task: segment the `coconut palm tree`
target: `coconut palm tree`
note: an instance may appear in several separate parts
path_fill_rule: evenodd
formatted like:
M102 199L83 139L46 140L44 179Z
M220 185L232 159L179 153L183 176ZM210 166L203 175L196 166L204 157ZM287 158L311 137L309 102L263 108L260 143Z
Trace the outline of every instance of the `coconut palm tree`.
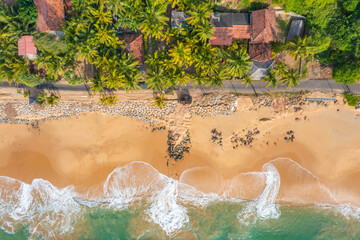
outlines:
M279 79L283 77L287 72L290 68L289 66L284 63L284 61L279 62L281 63L275 64L274 69L273 67L270 71L274 77Z
M292 87L297 87L300 83L300 75L296 73L293 69L289 69L286 73L280 80L280 81L282 84L287 86L287 89L290 89Z
M40 93L39 95L38 93L37 99L37 103L40 105L44 104L45 102L46 104L47 96L46 98L46 93Z
M267 84L266 87L269 88L271 86L273 86L274 89L278 88L277 87L277 80L274 74L270 71L267 76L262 80L268 83Z
M251 64L250 57L247 52L245 48L241 48L241 49L237 51L227 52L224 53L225 57L225 64L224 66L227 73L227 74L233 78L241 78L245 76L251 68Z
M144 11L141 12L141 20L142 18L141 26L141 30L144 35L145 39L146 38L150 35L154 37L156 38L154 39L160 39L163 35L164 26L167 24L168 19L165 15L165 14L167 7L167 2L163 2L163 3L155 1L150 0L146 0L145 2L145 6Z
M205 25L201 25L195 30L196 32L197 37L204 43L205 43L210 39L214 32L214 31L213 27L209 24Z
M171 57L173 64L178 65L176 66L181 67L185 65L187 67L191 65L192 63L192 59L191 55L192 53L192 49L190 45L189 44L185 44L182 42L177 42L176 46L175 46L169 50L169 56Z
M256 97L257 95L257 93L254 87L253 83L252 79L253 81L253 77L250 75L245 75L242 79L241 81L244 85L245 83L246 88L247 88L249 84L250 84L255 94Z
M296 59L299 59L299 75L301 72L301 58L306 58L313 54L317 52L315 46L310 42L312 41L311 37L304 36L306 37L302 38L299 36L295 36L292 40L288 45L288 49L290 53L290 55Z
M164 104L168 101L167 100L164 95L165 94L156 94L156 96L152 98L155 101L153 106L155 107L159 107L161 109L166 105Z
M192 10L189 11L190 16L191 17L187 18L188 23L194 26L203 25L209 25L210 22L209 21L210 16L213 12L210 4L201 4L197 6L192 5Z
M104 77L101 75L103 74L97 73L94 78L90 79L91 84L89 85L91 86L90 89L91 90L95 93L94 94L103 92L105 90L104 87L104 81L103 83Z
M148 69L146 75L146 79L147 87L156 91L161 91L166 88L167 84L167 80L165 72L163 68L158 67L153 69Z
M53 93L50 93L52 94L48 97L46 99L48 105L53 106L59 101L59 97L57 96Z

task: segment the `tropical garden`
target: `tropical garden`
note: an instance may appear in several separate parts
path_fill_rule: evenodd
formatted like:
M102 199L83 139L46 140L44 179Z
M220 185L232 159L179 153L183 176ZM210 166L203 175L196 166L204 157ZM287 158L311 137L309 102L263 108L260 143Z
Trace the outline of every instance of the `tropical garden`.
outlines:
M214 31L210 23L210 15L214 12L215 4L206 0L175 0L170 3L168 0L72 0L71 13L66 15L66 20L63 29L64 35L60 37L45 33L36 33L37 10L32 0L19 0L15 6L0 6L0 81L5 80L32 87L45 82L65 80L72 85L86 83L90 84L92 93L101 95L100 103L111 105L117 103L116 96L112 95L112 90L124 89L129 92L140 89L140 83L144 82L147 88L154 90L154 104L161 107L166 100L163 94L179 85L185 85L190 81L194 86L222 87L223 79L237 79L245 84L253 87L253 80L247 75L252 65L247 50L248 46L246 41L234 41L231 46L214 47L208 43ZM276 53L287 50L296 58L317 57L323 64L334 64L334 79L341 82L355 83L360 75L359 64L359 6L353 3L345 4L345 0L336 4L313 0L317 5L312 5L306 1L297 5L288 3L295 1L276 0L288 10L296 11L307 16L307 26L310 30L310 37L296 38L290 43L275 42L273 48ZM145 57L146 68L142 72L134 55L126 52L124 43L119 37L123 31L140 31L144 37ZM278 84L284 84L289 88L298 85L301 77L297 70L291 69L282 62L276 65L265 79L269 86L276 88ZM24 35L32 35L38 51L36 61L31 61L17 54L17 40ZM170 28L170 7L183 10L187 17L187 24L179 28ZM85 64L94 66L95 71L91 76L87 76L80 66ZM311 5L322 8L324 12L317 14ZM330 20L329 15L336 13L339 21ZM53 98L50 103L57 102Z

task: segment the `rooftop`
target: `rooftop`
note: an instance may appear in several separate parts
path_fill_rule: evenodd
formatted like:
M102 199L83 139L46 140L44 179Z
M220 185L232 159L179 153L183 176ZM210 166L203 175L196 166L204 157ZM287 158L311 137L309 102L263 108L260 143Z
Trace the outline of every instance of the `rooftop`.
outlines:
M57 31L61 31L63 25L65 20L64 5L63 0L34 0L34 4L35 4L38 10L38 14L37 29L40 32Z
M139 65L143 65L144 63L145 58L144 57L144 48L143 35L140 33L123 33L119 35L119 39L123 41L125 46L125 52L129 53L133 53L135 60L139 61Z
M270 43L261 42L259 43L250 42L249 45L249 55L251 60L254 60L264 62L272 60L272 48Z
M211 22L214 27L214 33L210 40L210 45L231 45L234 39L250 39L251 37L250 15L247 13L215 13L211 18Z
M23 36L19 38L18 43L18 54L21 56L26 56L31 59L35 57L37 53L37 49L34 43L33 42L33 36Z
M275 41L276 33L275 10L264 9L263 10L259 10L255 11L252 12L252 42L268 42Z

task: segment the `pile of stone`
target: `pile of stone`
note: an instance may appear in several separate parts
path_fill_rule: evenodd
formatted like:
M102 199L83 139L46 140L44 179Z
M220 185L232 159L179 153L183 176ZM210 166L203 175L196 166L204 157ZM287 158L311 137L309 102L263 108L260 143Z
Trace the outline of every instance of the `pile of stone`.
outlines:
M211 130L211 135L212 133L210 141L213 143L217 144L221 146L223 146L222 136L222 132L221 131L217 131L217 129L215 128Z
M290 141L293 142L295 138L294 134L295 133L291 130L287 132L287 136L284 137L284 139L288 144Z
M164 126L157 126L159 127L154 127L152 128L152 132L157 131L165 131L166 129L166 127Z
M170 130L168 132L168 138L167 142L168 146L167 152L168 152L170 158L174 159L176 161L182 160L184 156L184 153L188 153L191 147L190 134L188 130L185 135L186 136L181 136L180 134ZM179 138L180 138L182 137L182 140L178 143Z
M233 144L233 149L235 149L239 147L240 146L251 146L254 140L254 136L255 136L261 133L260 132L257 128L255 128L251 131L252 130L248 130L246 134L243 136L242 137L240 133L236 133L234 132L231 139L231 143ZM247 131L244 128L242 131L243 133Z
M218 115L230 115L231 112L234 111L236 106L237 100L235 96L227 95L223 96L217 95L212 95L204 97L201 99L193 102L190 109L189 110L190 115L196 115L202 117L208 117Z
M262 97L252 98L252 103L258 107L272 107L273 105L273 99L271 97L261 96Z
M158 120L164 120L166 116L167 116L175 110L176 103L168 103L161 109L154 107L152 101L129 101L119 102L113 106L106 106L94 101L61 101L54 106L53 107L47 106L29 105L27 101L21 101L13 103L13 107L16 111L18 116L14 119L10 119L5 112L5 104L0 104L0 122L28 123L32 121L28 119L34 119L42 121L67 117L77 116L82 113L89 112L100 112L112 115L119 115L134 118L145 122L152 123Z

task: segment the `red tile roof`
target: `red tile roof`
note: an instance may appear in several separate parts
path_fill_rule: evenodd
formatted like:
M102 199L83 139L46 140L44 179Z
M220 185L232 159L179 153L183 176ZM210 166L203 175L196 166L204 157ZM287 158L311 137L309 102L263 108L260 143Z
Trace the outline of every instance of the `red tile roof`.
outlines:
M144 63L144 48L143 35L139 33L123 33L119 35L119 39L122 40L123 40L125 47L125 52L134 54L135 60L139 61L139 65L143 65Z
M251 26L249 25L233 25L233 39L238 39L236 40L245 39L250 39L251 37Z
M210 44L213 45L230 45L232 44L233 34L233 28L231 27L215 27L213 36L210 39Z
M249 45L249 55L251 60L253 60L265 62L271 60L272 60L272 48L270 43L256 43L250 42Z
M39 32L56 31L61 31L63 25L65 20L64 5L63 0L34 0L34 4L35 4L38 10L38 14L37 29Z
M20 56L25 55L36 55L37 53L37 49L34 43L33 42L33 36L23 36L19 38L18 43L18 53Z
M253 11L252 14L252 41L255 42L268 42L275 41L275 36L276 32L275 27L275 10L264 9L263 10Z

